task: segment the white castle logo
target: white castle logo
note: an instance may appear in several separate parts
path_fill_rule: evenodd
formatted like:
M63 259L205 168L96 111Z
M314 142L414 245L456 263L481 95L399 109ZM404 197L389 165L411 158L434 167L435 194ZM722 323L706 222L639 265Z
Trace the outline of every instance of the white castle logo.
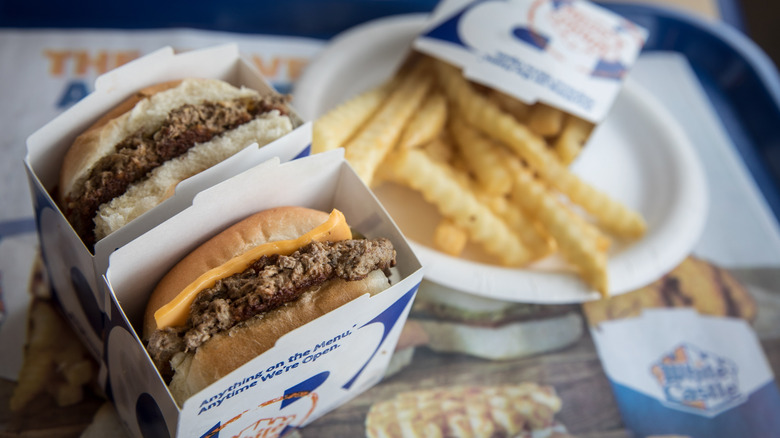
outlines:
M682 344L652 365L650 371L663 390L667 406L677 409L695 413L706 416L713 416L741 402L744 397L740 391L737 375L737 367L734 361L701 350L689 344Z

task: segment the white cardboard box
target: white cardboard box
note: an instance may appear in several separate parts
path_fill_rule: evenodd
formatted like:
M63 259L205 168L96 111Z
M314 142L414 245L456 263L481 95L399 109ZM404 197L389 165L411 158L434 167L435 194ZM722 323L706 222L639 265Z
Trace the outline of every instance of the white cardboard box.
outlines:
M104 114L136 91L152 84L189 77L219 78L237 86L244 85L264 93L274 92L254 66L240 56L237 46L233 44L177 54L170 47L161 49L107 73L96 80L95 91L30 136L27 141L26 168L31 187L42 252L49 272L54 292L72 325L95 357L102 358L105 333L105 316L111 303L99 290L101 278L107 267L110 253L189 205L196 193L273 157L278 157L284 161L309 154L311 124L302 124L297 115L293 114L294 126L300 126L290 134L261 148L251 145L229 159L179 184L174 196L96 244L93 253L89 251L64 217L54 199L63 157L75 138Z
M599 123L603 120L622 86L623 79L636 59L647 37L647 31L622 17L585 0L558 1L507 0L499 1L447 0L439 3L425 29L413 42L413 48L461 68L465 77L513 96L529 104L542 102L594 123Z
M111 256L103 291L111 304L105 354L108 387L123 421L134 435L206 436L215 430L222 436L275 436L286 428L303 426L352 398L381 379L388 364L422 277L420 263L387 213L344 160L342 151L338 150L280 164L278 159L271 160L198 194L190 207L114 252ZM274 347L192 397L178 408L137 336L148 296L161 277L179 260L198 245L226 227L255 212L282 205L297 205L328 211L334 208L341 210L352 227L367 237L387 237L394 243L398 259L393 286L377 295L361 297L282 337Z

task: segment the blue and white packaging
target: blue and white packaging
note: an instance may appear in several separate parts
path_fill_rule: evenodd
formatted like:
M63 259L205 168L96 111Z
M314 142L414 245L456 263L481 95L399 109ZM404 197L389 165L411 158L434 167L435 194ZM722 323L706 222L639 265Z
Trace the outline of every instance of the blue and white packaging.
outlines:
M667 435L681 435L693 438L776 437L780 428L780 392L757 336L748 323L742 319L701 315L692 308L659 308L644 310L640 317L605 321L590 330L606 373L610 381L625 426L638 436Z
M174 195L116 232L97 242L92 253L82 242L62 213L55 199L61 163L66 152L76 137L107 112L140 89L155 84L188 77L218 78L237 86L246 86L264 93L275 93L253 64L241 56L236 45L228 44L211 48L176 54L171 47L163 48L126 64L97 78L93 92L30 136L27 141L26 169L32 193L41 251L49 273L54 293L69 320L87 347L96 358L102 358L106 326L105 319L111 304L99 289L112 252L176 213L188 207L196 193L273 157L286 161L309 154L311 125L304 124L293 111L293 132L260 148L253 144L219 164L180 183Z
M112 253L102 290L110 305L102 366L108 388L123 422L134 436L196 437L201 436L274 437L291 428L301 427L356 396L383 377L423 275L421 265L401 233L384 209L343 158L343 150L338 150L283 163L273 159L198 194L190 207ZM365 295L283 336L272 348L177 406L139 339L139 332L147 300L157 282L178 261L201 243L228 226L255 212L282 205L299 205L326 211L336 208L343 212L350 226L369 238L382 236L391 240L398 255L390 288L372 297Z
M413 43L415 49L448 62L462 69L466 78L503 92L529 104L542 102L594 123L602 121L621 87L623 79L638 55L648 34L644 29L613 13L584 0L495 0L491 1L454 1L444 2L436 12L430 24Z

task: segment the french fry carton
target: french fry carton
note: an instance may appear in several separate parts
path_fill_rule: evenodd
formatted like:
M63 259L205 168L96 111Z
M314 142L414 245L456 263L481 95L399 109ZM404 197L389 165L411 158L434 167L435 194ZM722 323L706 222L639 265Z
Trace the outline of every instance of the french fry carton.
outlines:
M456 128L472 124L480 134L488 132L532 168L548 168L555 163L555 173L568 173L581 151L587 152L586 144L596 125L603 121L618 96L647 36L647 32L624 18L585 0L558 1L548 0L441 0L412 41L411 50L401 68L405 68L422 54L435 59L434 74L437 83L465 123L451 122L449 128L454 146L465 136L458 134ZM427 280L445 288L517 302L518 290L524 291L531 301L550 302L549 289L571 291L571 295L558 294L554 299L563 302L598 298L610 285L592 286L573 273L568 262L556 254L541 261L537 272L548 270L562 273L553 280L526 274L521 278L505 266L497 266L496 255L470 242L455 258L438 251L433 237L442 214L425 197L402 185L393 183L375 188L377 194L410 239L420 245L415 248L426 266ZM511 183L511 171L507 171L502 179L499 167L492 172L498 184ZM643 220L635 212L622 208L635 224ZM620 191L610 188L604 192L612 196ZM488 186L477 176L478 185ZM420 292L425 295L427 281ZM508 189L497 187L496 192Z
M622 86L622 81L637 57L648 34L645 30L621 17L588 1L516 0L477 1L445 0L437 7L423 32L414 40L413 47L418 51L440 59L460 68L466 78L514 97L528 104L541 102L593 123L602 121Z
M25 161L31 188L42 253L49 272L54 293L76 331L96 358L102 357L105 332L105 316L110 303L99 291L110 253L189 205L194 195L203 189L274 157L284 161L309 154L310 125L305 124L293 113L293 125L298 127L290 134L261 148L251 145L232 157L213 167L180 183L174 195L158 206L97 243L93 253L85 246L64 216L55 200L60 168L64 155L76 137L103 115L138 90L153 84L189 77L218 78L237 86L246 86L264 93L275 93L253 64L243 59L235 45L225 45L212 48L177 54L170 47L161 49L100 76L95 82L95 91L30 136L27 141L28 152Z
M339 150L282 163L273 159L198 194L191 206L112 253L102 290L109 304L103 361L109 391L124 423L135 436L198 436L271 437L293 428L301 427L355 396L382 378L422 277L421 265L393 221L343 158L343 153ZM326 211L336 208L343 212L352 228L369 238L384 236L391 240L398 254L390 288L372 297L365 295L283 336L272 348L177 406L138 337L147 300L157 282L175 263L205 240L232 224L255 212L282 205L299 205Z

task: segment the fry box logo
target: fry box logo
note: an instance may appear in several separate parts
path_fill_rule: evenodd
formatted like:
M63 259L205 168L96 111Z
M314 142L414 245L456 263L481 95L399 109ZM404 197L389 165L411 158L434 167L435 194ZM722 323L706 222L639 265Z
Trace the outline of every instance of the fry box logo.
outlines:
M651 373L664 391L667 406L684 411L711 417L742 402L744 398L740 391L737 376L737 366L733 361L701 350L691 345L682 344L651 366Z
M415 48L461 68L467 78L491 87L499 89L529 103L541 101L594 122L602 121L621 87L622 81L636 59L647 36L647 31L622 17L587 1L577 0L493 0L489 1L474 1L450 15L444 15L414 41Z
M515 26L512 30L512 35L518 40L539 50L547 52L562 62L572 65L584 74L609 79L621 79L626 73L635 48L644 44L644 37L640 29L629 22L603 13L582 1L568 0L551 1L547 0L532 1L525 13L525 23Z

